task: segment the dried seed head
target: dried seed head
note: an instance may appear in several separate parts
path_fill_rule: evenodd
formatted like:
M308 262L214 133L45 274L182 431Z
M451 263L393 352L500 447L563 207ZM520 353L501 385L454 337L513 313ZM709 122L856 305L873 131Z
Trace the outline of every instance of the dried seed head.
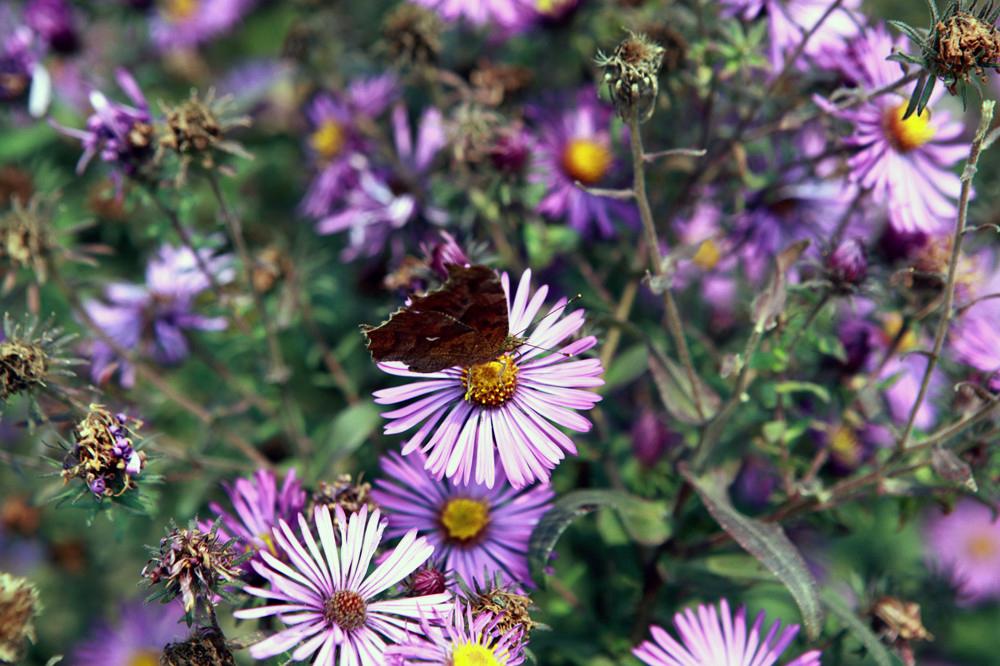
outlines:
M355 483L350 474L340 474L333 483L320 482L318 489L313 492L307 511L307 515L313 515L316 507L324 505L330 509L330 514L336 524L335 507L340 506L348 516L358 511L366 505L371 512L379 507L370 497L371 484L362 481L360 476Z
M136 479L144 469L146 462L146 453L137 450L137 432L141 426L141 422L122 414L113 415L101 405L91 404L87 415L78 423L73 432L74 441L64 458L62 476L66 484L73 478L82 479L96 499L117 497L137 487Z
M172 151L181 157L181 170L177 181L182 182L186 175L186 171L192 160L197 160L198 165L207 170L217 168L217 153L222 152L250 159L251 155L238 143L227 138L227 133L235 127L245 127L251 125L248 117L226 118L226 111L231 102L231 97L216 98L211 88L203 100L193 90L188 99L179 105L171 107L164 107L165 124L159 136L158 159L162 159L164 151Z
M214 600L225 584L240 577L239 558L230 542L222 542L214 526L208 533L193 527L184 529L173 526L159 544L159 552L150 559L141 574L151 586L163 583L163 596L168 600L181 596L186 612L190 613L197 608L210 610L214 605Z
M227 644L225 637L219 629L214 627L198 628L186 641L182 642L169 644L165 647L159 663L163 666L235 666L236 662Z
M382 23L382 35L385 49L390 59L398 64L409 65L422 65L436 62L442 48L441 37L444 27L443 22L437 14L419 5L403 2L388 14Z
M1000 31L996 26L969 12L960 10L937 24L936 64L939 76L950 82L949 90L953 95L958 81L969 83L973 73L985 82L987 69L994 69L1000 73Z
M610 57L598 52L595 63L604 70L604 79L616 109L621 117L626 120L635 115L642 121L648 120L653 114L658 93L658 76L663 61L664 49L644 35L630 32L628 37L619 44Z
M6 273L26 268L32 271L37 282L44 285L49 272L49 264L55 244L53 238L48 207L43 204L42 198L35 196L25 206L19 198L12 199L12 209L0 218L0 264Z
M46 388L58 393L68 390L57 383L60 378L73 376L69 366L80 363L80 359L68 358L63 355L74 336L64 336L59 328L47 329L32 318L21 324L14 324L9 315L4 318L4 339L0 344L0 403L5 403L11 396Z
M41 610L38 591L28 580L0 572L0 662L18 663L24 655L26 640L36 640L34 620Z
M470 80L475 89L476 97L484 104L491 106L498 106L511 97L525 90L532 84L533 74L530 68L518 65L495 63L482 59L470 75Z

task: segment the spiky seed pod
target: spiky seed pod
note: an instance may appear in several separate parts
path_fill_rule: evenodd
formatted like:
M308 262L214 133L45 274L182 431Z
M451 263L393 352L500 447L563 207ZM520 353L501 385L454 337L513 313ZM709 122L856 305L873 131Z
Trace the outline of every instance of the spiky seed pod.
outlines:
M41 609L38 591L28 580L0 572L0 662L19 663L24 654L26 641L35 641L36 637L34 619L39 613Z
M221 593L224 585L238 578L241 573L239 568L240 558L233 547L234 539L222 543L215 525L209 532L203 532L195 527L183 528L172 526L165 537L161 539L158 550L142 570L141 574L151 586L163 585L160 596L168 601L181 596L186 613L190 614L197 609L207 609L211 614L215 597Z
M166 151L172 151L181 157L181 169L178 175L178 182L184 182L188 168L193 160L203 169L210 170L217 168L217 153L221 152L249 159L253 157L239 144L226 136L235 127L247 127L252 123L248 117L229 118L225 116L232 99L228 96L216 99L214 90L210 89L203 100L193 89L187 101L175 106L163 108L165 119L159 138L157 159L161 161Z
M113 415L101 405L91 403L87 414L73 430L73 443L64 457L62 475L65 484L75 478L82 479L96 499L117 497L137 487L136 479L142 472L146 463L146 453L137 450L137 433L142 423L123 414Z
M659 90L658 77L664 54L664 48L649 39L645 35L629 32L629 36L619 44L611 55L607 56L599 52L595 60L596 64L604 70L604 79L618 114L622 119L627 120L634 114L638 115L640 122L644 122L652 116Z
M382 24L382 36L385 50L392 61L402 65L422 65L436 63L442 47L441 36L445 25L437 14L419 5L408 3L402 3L388 13Z
M161 666L235 666L236 662L227 644L225 637L219 629L214 627L203 627L195 630L187 640L182 642L169 644L165 647L160 659Z
M59 378L74 376L69 366L80 363L79 359L64 357L66 349L75 336L63 334L60 328L47 328L38 324L37 320L31 319L22 324L15 324L8 313L4 320L4 339L0 344L0 405L15 395L47 388L61 394L67 390L58 383Z
M921 30L900 21L888 21L917 45L920 50L919 57L903 53L894 53L889 59L904 63L916 64L924 70L917 81L904 116L904 120L914 113L921 114L928 103L937 80L941 80L952 95L958 94L960 85L969 84L979 86L973 75L985 83L987 70L1000 71L1000 32L996 24L1000 14L1000 5L994 6L992 0L980 6L978 0L954 0L942 15L933 0L927 0L932 15L930 28Z

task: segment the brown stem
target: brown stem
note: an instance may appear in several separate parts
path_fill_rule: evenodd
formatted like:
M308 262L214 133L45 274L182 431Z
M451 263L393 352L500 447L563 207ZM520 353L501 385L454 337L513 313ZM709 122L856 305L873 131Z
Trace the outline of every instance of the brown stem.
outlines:
M911 410L904 430L896 445L897 453L905 451L914 427L917 414L925 399L929 388L932 374L940 357L943 346L953 315L954 298L957 272L966 225L971 186L981 151L992 121L995 101L983 101L979 126L970 149L970 153L961 177L961 188L959 202L959 210L956 220L945 288L945 296L942 313L936 331L932 350L926 366L917 397Z

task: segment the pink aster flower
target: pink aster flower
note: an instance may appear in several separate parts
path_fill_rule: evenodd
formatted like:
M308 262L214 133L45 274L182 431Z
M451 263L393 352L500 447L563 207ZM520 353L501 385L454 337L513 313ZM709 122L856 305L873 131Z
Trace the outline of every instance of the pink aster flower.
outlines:
M609 128L612 114L611 108L601 103L592 88L586 88L577 95L577 104L561 113L541 113L542 123L539 140L534 156L531 181L545 185L548 191L537 207L538 211L548 217L559 220L565 219L571 227L584 233L595 223L599 233L605 237L613 234L612 218L632 222L637 214L633 205L620 201L590 194L576 185L577 181L587 187L602 187L615 173L615 162L612 150L612 140Z
M772 666L789 646L799 631L799 625L789 625L783 629L777 620L763 636L761 632L765 613L759 613L751 628L746 624L746 608L741 608L733 617L727 601L722 599L717 610L715 606L701 605L695 610L689 608L674 616L674 626L680 638L680 643L659 626L651 626L653 640L644 642L633 650L633 654L644 663L653 666L691 666L695 665L730 666ZM820 652L814 650L806 653L787 663L786 666L820 666Z
M543 514L550 508L553 492L546 484L518 490L506 484L502 469L498 471L496 489L474 483L467 485L435 480L425 469L425 458L419 451L405 459L393 452L381 460L383 478L376 482L372 498L388 515L390 537L400 536L415 528L434 545L436 559L443 561L445 572L457 574L465 583L480 582L486 584L499 572L506 582L527 584L531 582L527 559L528 544L532 531Z
M957 589L962 600L972 603L990 599L1000 598L1000 521L996 521L990 508L976 501L966 499L959 502L949 515L935 511L925 525L924 533L927 546L926 555L928 563L948 576Z
M171 0L165 3L152 20L150 27L152 39L158 48L164 51L181 48L190 48L213 39L231 30L253 8L254 0Z
M386 653L389 666L457 666L478 664L489 665L517 666L524 662L522 637L523 629L518 626L503 633L498 627L501 618L485 611L473 617L472 608L457 600L447 615L443 617L443 626L437 626L427 621L422 623L423 635L412 634L405 643L387 648Z
M932 96L927 110L903 120L909 99L897 94L882 95L853 108L836 112L838 116L852 124L855 131L845 142L859 151L849 159L851 181L870 191L875 202L886 208L890 222L895 229L905 232L941 230L955 219L961 182L953 167L968 155L968 147L956 142L963 130L962 123L952 119L948 112L937 110L932 114L930 109L945 91L940 85ZM902 78L899 65L885 60L895 49L903 50L903 38L893 39L881 25L867 31L850 46L849 57L844 59L844 74L865 88L876 89L890 84Z
M172 641L184 640L188 633L187 628L182 621L184 614L180 601L167 604L148 604L140 602L134 602L123 605L118 622L111 624L103 624L89 632L90 639L74 647L69 663L75 666L138 666L158 663L163 648Z
M235 514L231 513L214 501L208 505L215 516L221 519L219 534L223 542L235 537L239 546L248 551L257 552L263 549L278 555L271 537L272 529L282 520L290 521L303 510L306 502L306 494L295 474L292 468L286 475L279 493L275 473L265 470L258 470L251 479L242 478L225 487ZM201 527L206 530L212 525L210 520ZM249 559L243 568L249 570Z
M478 27L488 24L494 24L502 27L511 28L520 27L535 16L534 8L529 0L411 0L414 2L434 10L444 19L451 22L463 19Z
M289 563L284 563L265 551L261 551L262 562L253 562L253 568L270 583L269 589L248 586L244 588L249 594L277 602L270 605L236 611L236 618L249 619L278 616L287 627L249 648L252 657L261 659L292 651L292 659L298 661L313 659L313 663L324 666L343 665L382 666L386 642L401 643L413 632L419 630L419 619L448 611L452 596L447 593L376 601L376 597L401 581L430 557L434 547L424 538L417 538L415 529L410 531L372 573L367 574L386 525L377 509L370 516L366 506L348 518L341 507L336 507L336 534L328 507L321 505L315 511L313 527L301 513L298 518L301 540L283 519L273 531L274 542L288 555ZM319 546L312 534L314 526L319 537Z
M817 24L834 0L721 0L727 14L736 15L745 20L753 20L764 15L768 22L770 51L769 57L773 70L780 71L786 58L796 51L805 33ZM826 18L807 43L801 58L796 64L804 67L812 59L821 64L830 60L829 54L843 51L843 42L857 34L862 21L858 14L861 4L861 0L846 0L841 6Z
M455 367L434 373L414 373L398 362L378 364L388 374L417 380L405 385L374 392L377 404L410 403L382 415L392 421L384 427L387 434L401 433L419 425L418 431L405 443L401 454L408 455L420 449L429 455L424 466L438 479L446 478L468 484L472 478L492 489L496 483L496 456L509 483L517 489L535 481L545 481L566 452L576 454L572 440L556 426L562 426L578 432L589 432L592 423L574 411L589 409L602 398L588 389L603 385L603 369L598 359L569 359L597 345L594 335L556 347L584 325L584 313L580 309L565 315L566 299L560 299L538 322L531 334L525 334L540 311L549 289L544 285L532 294L529 270L524 273L512 300L508 274L500 276L508 301L509 333L525 340L517 349L489 362L467 368Z

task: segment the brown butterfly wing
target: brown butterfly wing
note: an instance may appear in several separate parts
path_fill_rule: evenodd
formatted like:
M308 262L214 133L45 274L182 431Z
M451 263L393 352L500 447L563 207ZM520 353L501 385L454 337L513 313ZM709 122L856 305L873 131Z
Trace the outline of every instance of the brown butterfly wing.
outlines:
M422 296L413 297L410 304L394 313L387 321L376 327L361 327L368 339L368 348L376 362L400 361L416 372L428 373L455 366L467 366L495 359L501 352L508 334L508 320L506 298L501 283L493 269L483 266L466 267L453 265L449 267L449 278L441 288Z

